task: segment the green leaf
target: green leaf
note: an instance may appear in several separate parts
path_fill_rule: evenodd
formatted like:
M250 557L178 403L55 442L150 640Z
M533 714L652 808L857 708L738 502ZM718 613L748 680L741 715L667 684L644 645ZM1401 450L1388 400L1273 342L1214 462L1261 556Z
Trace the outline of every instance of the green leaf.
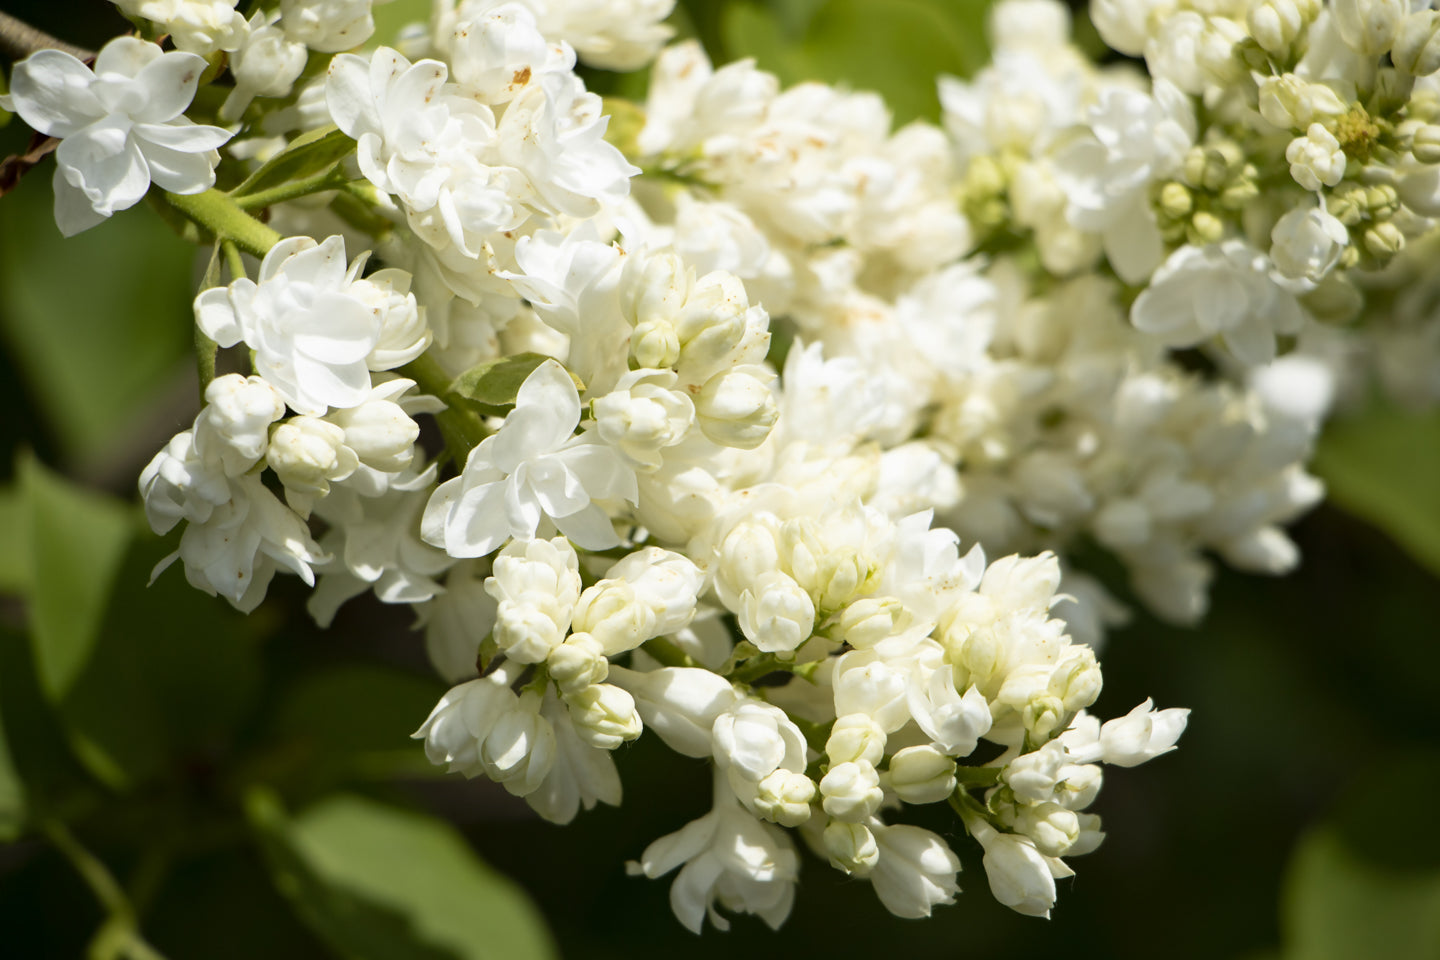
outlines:
M163 393L183 388L185 359L191 352L194 248L179 238L147 208L132 208L73 238L63 238L54 225L50 170L41 168L28 175L0 203L0 329L38 409L25 412L53 430L67 461L87 470L102 468L117 456L131 457L138 429ZM169 421L181 416L167 411Z
M1282 924L1285 940L1284 960L1349 960L1353 958L1385 956L1386 960L1431 960L1440 955L1440 866L1426 871L1386 871L1360 860L1347 849L1336 831L1327 827L1302 839L1288 870L1282 904Z
M1440 575L1440 412L1412 415L1378 403L1359 416L1337 418L1327 425L1314 461L1315 471L1326 481L1330 501L1381 529L1423 564Z
M318 174L337 163L355 150L355 142L332 124L297 136L284 150L272 157L230 194L236 197L245 196Z
M482 863L455 828L430 816L347 795L332 796L292 820L271 792L255 789L247 798L247 814L259 837L279 889L307 924L340 955L361 960L532 960L556 955L536 908L514 884Z
M293 760L314 780L392 778L396 776L431 776L441 771L428 761L420 744L408 735L422 724L445 691L446 686L430 678L366 664L343 664L303 678L285 696L271 723L274 736L298 744Z
M132 515L123 504L73 486L32 458L23 459L19 468L29 526L29 547L33 565L33 587L30 606L32 636L42 689L55 702L61 702L71 691L93 653L113 583L135 528Z
M28 595L31 582L31 569L30 546L27 526L24 520L24 504L19 491L13 487L0 490L0 594Z
M9 806L14 830L16 813L53 804L92 781L76 761L59 724L56 713L39 689L31 646L23 633L0 626L0 737L0 753L4 754L4 766L12 783L21 790L21 806L17 806L13 791L8 802L0 802L0 807Z
M883 94L898 126L918 117L937 120L940 112L936 81L938 74L970 75L989 60L984 27L990 0L827 0L821 4L789 2L765 9L746 2L732 4L725 9L724 33L727 48L735 57L754 56L761 68L775 72L787 85L813 79Z
M479 364L461 374L451 385L449 392L491 408L500 409L514 405L519 389L525 380L541 363L553 358L540 354L526 352ZM573 374L569 374L579 390L583 391L584 385Z
M0 842L9 842L19 836L23 830L26 818L26 800L24 788L7 740L3 711L0 711Z

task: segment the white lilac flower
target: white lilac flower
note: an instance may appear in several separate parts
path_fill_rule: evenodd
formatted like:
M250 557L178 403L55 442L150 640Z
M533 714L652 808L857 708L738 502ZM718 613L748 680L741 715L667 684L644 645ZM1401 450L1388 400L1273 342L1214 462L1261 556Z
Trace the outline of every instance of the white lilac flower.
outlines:
M54 182L56 222L64 236L72 236L139 202L152 184L177 194L197 194L213 186L219 148L232 134L218 127L198 125L183 116L195 94L206 61L198 55L176 51L164 53L158 45L127 36L109 41L96 57L94 71L70 54L51 49L40 50L15 66L9 95L0 96L0 107L16 113L38 132L61 139Z
M243 43L247 33L247 23L244 16L236 10L237 0L115 0L117 6L128 16L152 21L165 33L170 35L176 47L180 50L207 56L217 50L236 51Z
M755 914L776 930L789 914L793 902L800 860L783 830L757 819L737 802L718 769L715 774L714 807L709 814L648 845L639 861L627 865L630 872L654 879L681 867L670 891L670 904L679 921L698 935L707 915L716 928L727 931L730 922L716 908L721 907L733 912Z
M461 475L440 485L427 507L423 522L425 539L455 557L479 557L493 552L509 538L532 539L547 518L565 535L586 549L608 549L621 541L599 500L622 499L633 503L639 498L634 474L616 451L586 435L573 435L582 413L575 384L561 364L547 359L528 376L517 393L515 407L499 431L472 450Z
M953 903L958 890L957 875L960 869L960 860L943 840L931 831L908 825L887 825L872 819L868 825L879 853L869 877L879 899L892 914L904 918L930 917L934 906Z
M319 244L307 237L292 237L278 242L262 260L258 283L242 277L225 288L210 288L196 297L195 310L199 329L223 347L243 341L255 352L255 370L279 391L288 404L300 414L323 415L329 407L353 407L365 402L372 392L367 359L381 336L381 316L353 292L354 281L365 259L361 256L347 269L343 239L336 235Z

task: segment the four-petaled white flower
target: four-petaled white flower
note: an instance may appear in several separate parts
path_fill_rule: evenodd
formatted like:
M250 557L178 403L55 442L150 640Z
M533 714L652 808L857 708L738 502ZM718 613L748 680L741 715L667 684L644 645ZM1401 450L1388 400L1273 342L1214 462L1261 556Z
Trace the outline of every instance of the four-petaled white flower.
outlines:
M214 169L219 160L216 149L232 136L220 127L197 125L182 115L194 96L206 60L194 53L162 52L160 46L132 37L119 37L109 42L96 56L94 71L72 55L53 49L40 50L15 66L10 95L0 97L0 107L16 113L35 130L63 140L56 151L57 168L54 177L55 217L62 234L72 236L141 201L152 183L176 194L200 193L214 185Z
M578 392L568 373L557 361L546 360L529 375L517 393L515 408L497 434L483 440L469 455L463 473L439 486L427 507L423 522L423 538L458 558L485 556L501 546L507 538L532 539L547 516L561 532L586 550L608 549L620 542L604 509L593 501L607 499L639 500L636 477L619 452L587 435L573 435L581 414Z
M204 290L195 300L196 323L205 334L225 348L243 341L255 351L255 371L277 389L290 407L302 414L323 415L328 407L345 408L359 405L371 397L371 380L366 360L380 339L383 321L379 311L360 299L352 287L365 258L359 256L347 271L343 238L334 235L321 244L307 237L290 237L278 242L262 260L258 283L242 277L227 287Z

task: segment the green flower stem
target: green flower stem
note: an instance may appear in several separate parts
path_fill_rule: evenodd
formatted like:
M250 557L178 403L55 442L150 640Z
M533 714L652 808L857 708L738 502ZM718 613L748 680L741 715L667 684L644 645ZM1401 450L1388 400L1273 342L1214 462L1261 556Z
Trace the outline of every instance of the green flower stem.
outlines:
M426 353L400 368L399 373L415 381L422 392L436 396L447 404L447 409L437 414L436 419L447 447L457 466L462 468L469 454L489 433L480 415L465 405L465 400L453 394L450 388L452 380L435 359Z
M123 889L105 864L78 841L64 824L55 820L46 820L40 825L50 841L67 859L109 915L92 940L87 952L90 960L111 960L118 957L127 960L165 960L162 954L145 941L138 931L135 909Z
M243 210L257 209L323 191L343 188L348 181L341 166L337 164L309 177L287 182L271 188L243 194L238 192L230 195L232 200Z
M695 667L700 666L672 641L657 637L646 642L642 648L645 652L666 667Z
M1003 767L974 767L958 766L956 772L957 781L963 787L988 787L998 784Z
M230 274L231 281L248 276L239 248L233 240L225 239L220 242L226 258L227 268Z
M186 195L164 192L164 198L169 205L205 229L218 239L232 241L243 251L262 257L283 238L280 234L249 215L232 198L214 188L201 193Z
M751 683L769 674L779 671L794 671L796 666L792 660L783 660L777 655L773 653L763 653L744 662L728 678L735 682Z

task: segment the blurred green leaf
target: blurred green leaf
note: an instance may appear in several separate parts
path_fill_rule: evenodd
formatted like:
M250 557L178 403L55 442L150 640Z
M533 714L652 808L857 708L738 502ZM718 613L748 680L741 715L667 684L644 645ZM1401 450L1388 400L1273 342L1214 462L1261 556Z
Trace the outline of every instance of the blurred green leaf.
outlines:
M0 327L25 378L27 391L42 404L38 414L55 430L67 460L96 465L116 450L127 450L145 407L157 399L157 389L172 381L191 348L194 251L142 204L73 238L63 238L54 225L48 160L0 201Z
M873 90L884 96L898 126L917 118L938 119L940 111L936 82L938 74L971 75L989 59L984 27L989 0L827 0L823 3L773 4L767 8L748 3L734 3L725 8L724 34L727 50L736 57L753 56L761 68L775 72L786 85L811 80L844 84L856 90Z
M31 565L28 527L24 520L24 506L20 491L15 488L0 489L0 594L11 594L21 596L28 594L31 581Z
M42 688L55 703L65 699L92 655L114 581L135 528L130 511L121 503L75 487L30 456L20 462L20 475L29 527L29 549L33 564L33 586L30 607L31 629Z
M18 631L0 627L0 728L6 765L14 782L21 790L25 809L30 810L50 804L91 781L76 761L61 729L56 713L39 689L31 646L26 636Z
M12 758L6 734L3 711L0 711L0 842L7 842L15 839L23 831L26 815L26 799L19 773Z
M1359 416L1337 418L1328 424L1314 460L1315 471L1326 481L1330 501L1377 526L1435 573L1440 574L1440 413L1409 414L1376 402Z
M432 4L431 0L391 0L391 2L375 5L372 14L375 24L375 31L369 43L373 45L394 45L402 28L413 23L419 23L428 27Z
M302 748L297 757L314 779L360 777L429 776L440 771L425 758L423 748L408 735L422 724L447 688L434 679L367 664L343 664L303 678L291 689L275 713L272 728L276 737L298 742Z
M273 869L277 886L313 930L343 956L371 960L525 960L553 957L555 952L537 910L516 886L481 862L455 828L432 817L353 796L335 795L290 819L272 793L256 790L247 799L247 811Z
M1338 832L1326 827L1303 839L1291 860L1283 896L1282 926L1285 938L1285 960L1344 960L1382 956L1387 960L1431 960L1440 955L1440 865L1428 871L1384 871L1356 858L1344 845Z

